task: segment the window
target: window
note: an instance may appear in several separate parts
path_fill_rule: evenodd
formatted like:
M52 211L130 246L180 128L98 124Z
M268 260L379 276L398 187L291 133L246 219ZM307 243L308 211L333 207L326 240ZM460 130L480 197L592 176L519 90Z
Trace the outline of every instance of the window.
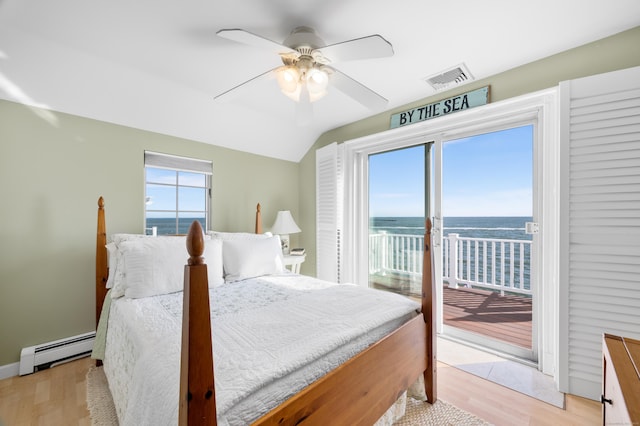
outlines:
M204 229L208 229L210 208L212 163L207 161L150 152L145 152L145 229L148 234L186 234L192 222L197 219Z

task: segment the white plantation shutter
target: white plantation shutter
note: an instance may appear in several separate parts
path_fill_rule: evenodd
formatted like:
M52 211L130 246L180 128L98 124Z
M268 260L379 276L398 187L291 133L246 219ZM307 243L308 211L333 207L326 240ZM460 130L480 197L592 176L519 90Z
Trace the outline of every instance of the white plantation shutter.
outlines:
M316 269L318 278L334 282L340 282L340 237L342 202L342 182L340 169L339 148L337 142L316 150L316 256L317 262Z
M601 392L602 356L602 332L636 338L640 338L640 68L625 70L561 83L562 139L563 146L562 169L563 192L561 250L561 284L564 290L561 297L561 390L598 400Z

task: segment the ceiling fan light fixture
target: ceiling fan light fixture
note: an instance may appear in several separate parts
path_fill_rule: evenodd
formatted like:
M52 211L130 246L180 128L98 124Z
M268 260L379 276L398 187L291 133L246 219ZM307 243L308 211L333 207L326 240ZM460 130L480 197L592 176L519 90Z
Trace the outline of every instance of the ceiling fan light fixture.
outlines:
M327 92L326 89L328 85L329 78L328 73L324 69L317 67L313 67L307 72L306 79L306 86L310 97L310 101L313 102L325 96Z
M318 92L313 92L307 87L307 91L309 94L309 102L314 102L324 97L327 93L327 91L325 90Z
M307 76L307 83L312 91L320 91L325 90L328 84L329 76L325 70L317 67L314 67L308 71Z
M347 61L388 57L394 54L392 44L377 34L327 45L310 27L296 27L282 43L275 42L266 38L241 29L220 29L216 34L229 40L272 50L279 55L283 65L268 71L214 97L213 99L230 98L229 93L234 92L249 84L275 77L281 90L286 96L299 103L307 105L326 96L329 82L341 92L373 111L379 111L387 104L387 100L372 90L334 68L330 64Z
M285 94L290 97L297 92L299 98L300 86L300 74L298 70L295 66L286 66L278 69L277 74L277 78L278 84L281 90Z
M302 91L308 97L308 101L314 102L320 99L326 95L329 77L327 71L319 67L313 67L306 70L301 70L295 65L288 65L279 68L276 73L278 84L282 92L288 97L297 102L300 101Z
M300 96L302 91L300 86L293 92L283 92L286 96L293 100L293 101L298 102L300 101Z

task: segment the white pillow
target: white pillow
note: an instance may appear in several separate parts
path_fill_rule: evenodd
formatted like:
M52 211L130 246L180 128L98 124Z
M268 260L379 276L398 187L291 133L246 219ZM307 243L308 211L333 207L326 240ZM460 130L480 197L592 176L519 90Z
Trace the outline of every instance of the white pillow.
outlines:
M125 295L126 283L125 268L123 264L122 252L120 247L121 243L128 241L142 239L151 237L144 234L134 234L116 233L111 236L112 243L107 244L107 248L112 250L109 254L110 258L109 263L109 274L106 286L107 288L111 288L111 298L118 298Z
M229 240L246 239L264 239L272 237L272 233L268 232L262 234L258 234L245 232L229 232L211 231L207 231L207 235L211 236L211 238L224 240L225 241Z
M223 258L225 278L225 282L233 282L265 275L281 273L284 271L282 250L279 236L272 236L272 237L258 239L244 238L223 240Z
M125 241L120 246L126 284L123 296L130 298L138 298L171 293L183 290L184 284L184 268L187 263L189 255L186 249L186 237L159 237L153 238ZM222 241L205 240L205 249L203 256L207 264L208 280L209 288L224 283L222 271Z
M143 234L132 234L120 233L116 233L111 236L111 239L113 243L117 246L119 246L122 242L131 240L151 237L151 236Z
M122 253L122 244L131 241L169 239L173 241L182 241L182 245L180 249L184 257L182 267L186 264L189 255L186 249L186 236L154 236L142 234L132 234L118 233L111 236L112 242L107 245L109 264L109 274L106 287L111 289L111 297L114 298L125 296L127 287L127 276ZM222 260L222 247L221 243L215 243L209 247L207 241L211 240L211 236L205 235L205 248L212 251L204 252L205 262L207 262L207 256L211 261L208 265L208 275L210 288L224 283Z
M224 283L223 264L223 243L221 240L207 239L205 241L205 250L203 254L204 259L207 266L207 270L209 285L210 289Z
M107 255L107 268L109 269L108 278L106 284L106 289L112 289L114 281L114 276L116 272L116 258L118 254L118 250L116 244L112 242L107 244L106 243Z

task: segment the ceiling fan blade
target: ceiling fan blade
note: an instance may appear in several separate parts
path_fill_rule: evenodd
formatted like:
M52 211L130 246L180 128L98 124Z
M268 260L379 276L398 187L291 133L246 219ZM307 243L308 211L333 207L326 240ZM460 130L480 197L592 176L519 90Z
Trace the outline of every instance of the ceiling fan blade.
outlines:
M249 91L255 84L265 80L273 78L276 68L268 71L253 78L242 83L214 97L214 100L220 100L227 101L235 98L245 92Z
M367 87L358 82L345 74L333 68L330 80L331 85L373 111L381 111L387 106L388 100Z
M280 55L295 55L297 58L300 54L295 50L283 45L263 37L241 29L221 29L216 34L223 38L256 47L268 49Z
M321 48L315 49L315 52L320 52L325 59L330 62L340 62L352 60L357 60L388 57L393 56L394 53L392 45L385 39L379 35L373 35L365 37L351 40L326 46Z

